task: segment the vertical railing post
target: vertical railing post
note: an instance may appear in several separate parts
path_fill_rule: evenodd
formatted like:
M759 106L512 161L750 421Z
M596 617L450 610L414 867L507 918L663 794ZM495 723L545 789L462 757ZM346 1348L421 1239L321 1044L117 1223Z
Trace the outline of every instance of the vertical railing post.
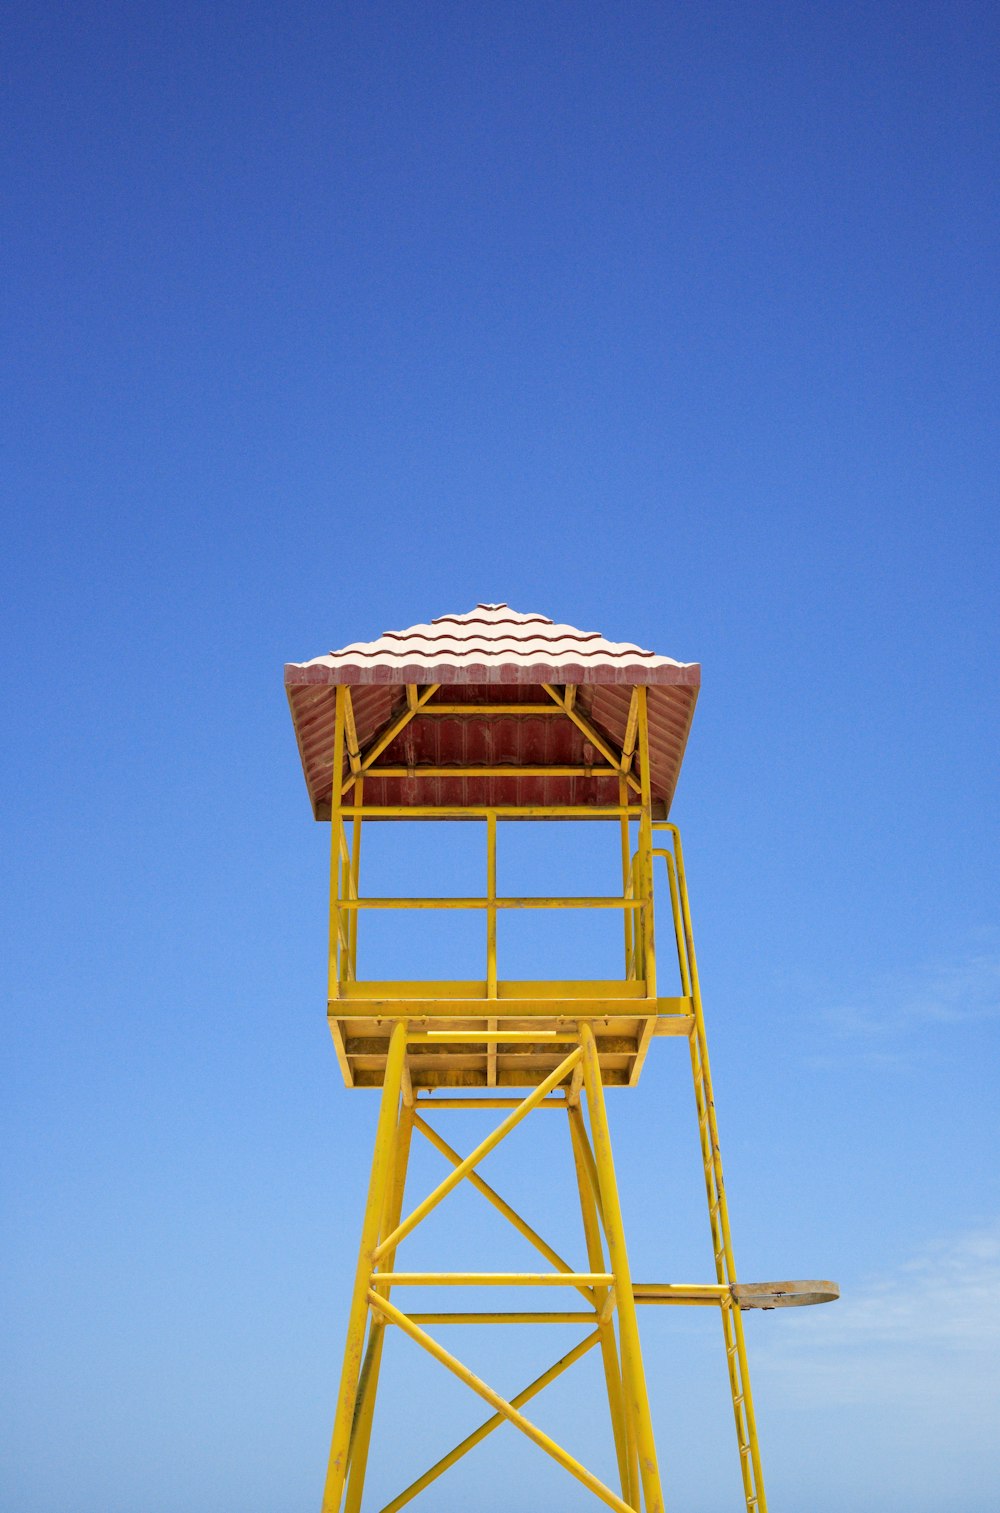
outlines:
M643 956L647 998L656 999L655 929L652 858L652 808L647 689L642 685L638 690L638 723L641 795L640 834L640 859L639 874L644 902L642 912Z
M341 932L340 886L341 878L341 847L343 836L342 803L342 776L345 739L345 707L346 691L344 685L337 685L332 763L331 804L330 925L328 973L328 1000L335 1000L339 995Z
M497 999L497 910L496 905L497 887L496 864L497 814L492 811L487 814L487 945L486 980L487 999L493 1000ZM486 1082L488 1087L495 1087L497 1082L497 1042L492 1039L487 1044L487 1070ZM496 1032L498 1025L497 1017L489 1017L486 1025L490 1032Z
M352 824L351 855L351 894L356 901L359 894L360 880L360 857L362 818L360 813L355 813ZM350 911L348 923L349 944L348 961L348 978L353 981L357 981L357 953L360 910L355 908ZM355 781L352 798L354 806L360 808L363 803L363 779L359 776Z
M627 897L631 866L631 845L628 814L623 812L620 822L621 845L622 883L623 897ZM625 960L625 977L628 978L634 950L633 941L633 909L623 908ZM619 804L623 810L627 808L629 793L627 780L623 773L618 780L618 796Z
M496 858L497 818L496 813L491 811L487 817L487 997L494 1000L497 996L497 877Z

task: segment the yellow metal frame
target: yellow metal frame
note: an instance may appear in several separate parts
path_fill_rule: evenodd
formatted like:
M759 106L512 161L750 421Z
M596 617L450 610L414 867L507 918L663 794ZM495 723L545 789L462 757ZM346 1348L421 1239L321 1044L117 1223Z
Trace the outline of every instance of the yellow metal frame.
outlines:
M364 778L411 775L377 760L408 721L464 711L465 706L436 701L437 688L409 688L406 708L364 754L359 750L347 688L337 688L331 812L331 892L328 996L331 1026L345 1080L355 1086L356 1024L372 1029L363 1043L381 1099L323 1501L323 1513L360 1513L385 1333L394 1326L487 1402L492 1415L388 1503L381 1513L396 1513L503 1423L512 1424L610 1508L660 1513L663 1501L637 1322L637 1307L651 1305L714 1306L720 1310L747 1513L767 1513L726 1200L681 841L676 827L653 818L645 688L634 689L622 751L610 747L575 707L575 689L544 686L548 705L472 706L476 713L545 714L572 720L618 778L619 804L611 806L375 807L364 803ZM628 1084L636 1081L654 1036L686 1036L689 1045L716 1282L636 1284L631 1276L604 1093L622 1040L615 1023L637 1025L629 1046ZM366 898L360 895L360 844L364 819L457 818L482 820L486 828L486 891L480 898ZM623 890L615 897L504 898L495 887L498 822L558 816L619 823ZM580 1270L551 1246L475 1168L531 1114L556 1108L567 1115L587 1261ZM358 982L358 921L365 909L472 909L486 914L485 975L479 983ZM496 925L498 910L516 908L622 910L625 970L617 982L507 982L498 976ZM531 1273L397 1271L396 1251L423 1219L466 1181L534 1247L550 1269ZM574 1324L587 1330L583 1340L511 1399L499 1395L426 1331L455 1324ZM601 1349L619 1488L608 1487L520 1410L594 1347ZM403 1310L395 1299L397 1289L465 1287L567 1287L578 1296L576 1309ZM662 861L665 871L680 993L658 998L653 869ZM473 1108L502 1111L505 1117L465 1158L427 1122L426 1115ZM432 1192L402 1216L408 1161L413 1131L428 1141L451 1167ZM502 777L503 766L433 770ZM519 1096L494 1096L492 1088L526 1088Z

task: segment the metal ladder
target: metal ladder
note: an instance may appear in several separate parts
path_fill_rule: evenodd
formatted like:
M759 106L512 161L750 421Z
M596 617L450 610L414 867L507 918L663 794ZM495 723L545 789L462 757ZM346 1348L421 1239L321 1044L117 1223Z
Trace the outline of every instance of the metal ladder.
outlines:
M724 1182L706 1036L680 836L676 826L660 822L654 828L672 833L673 854L664 849L653 852L666 862L683 993L691 1000L694 1024L689 1043L699 1134L717 1282L730 1290L721 1310L728 1373L747 1513L768 1513L740 1307L732 1291L737 1282Z

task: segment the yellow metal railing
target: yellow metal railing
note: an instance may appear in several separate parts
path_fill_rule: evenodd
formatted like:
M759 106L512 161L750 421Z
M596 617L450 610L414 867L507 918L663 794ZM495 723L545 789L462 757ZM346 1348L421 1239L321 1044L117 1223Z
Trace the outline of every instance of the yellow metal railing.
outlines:
M453 896L362 896L359 892L359 816L382 812L363 808L343 808L340 822L331 913L330 985L357 980L358 916L364 911L478 911L486 914L486 939L485 944L487 999L497 998L497 918L499 911L538 910L621 910L625 923L625 981L647 982L647 996L655 996L655 983L650 987L648 979L653 913L651 849L642 845L627 862L621 895L503 896L497 893L497 828L500 819L565 817L567 809L552 806L508 807L461 810L463 817L483 818L486 826L486 890L483 895ZM606 817L619 819L626 837L624 856L628 856L627 831L634 810L627 804L610 808ZM353 844L348 844L346 820L355 817ZM415 811L401 811L411 818Z

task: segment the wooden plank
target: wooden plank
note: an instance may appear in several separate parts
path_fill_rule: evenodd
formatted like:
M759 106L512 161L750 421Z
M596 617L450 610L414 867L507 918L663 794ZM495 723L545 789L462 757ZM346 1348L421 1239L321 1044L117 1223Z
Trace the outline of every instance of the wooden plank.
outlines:
M554 1043L541 1040L517 1043L501 1041L495 1044L498 1056L507 1060L530 1058L548 1058L554 1065L567 1054L565 1042ZM446 1038L439 1043L409 1045L408 1054L412 1062L466 1054L485 1057L488 1047L488 1042L466 1041L450 1042ZM390 1036L370 1035L350 1035L343 1043L348 1058L386 1054ZM636 1050L635 1037L615 1035L595 1036L600 1054L617 1054L634 1055Z
M486 980L366 980L340 984L340 1002L376 1002L387 998L428 1000L451 999L482 1000L493 1004L495 1000L488 998ZM551 1003L613 998L622 1002L646 999L645 986L641 981L595 980L511 980L498 982L498 998L506 1000L543 999ZM664 1003L688 1004L688 999L660 1000ZM641 1012L636 1005L632 1012Z
M411 1074L413 1089L451 1088L456 1089L470 1088L486 1090L485 1071L449 1071L438 1077L422 1070ZM498 1086L514 1088L528 1088L536 1086L546 1078L547 1072L541 1069L527 1069L514 1075L506 1072L498 1075ZM361 1089L382 1087L383 1071L366 1069L356 1073L354 1087ZM606 1087L627 1087L627 1071L610 1070L602 1079ZM433 1108L433 1102L427 1106Z
M421 999L397 996L381 999L369 999L353 1003L345 998L330 1000L330 1012L345 1020L366 1017L420 1019L449 1019L455 1017L473 1017L482 1013L483 999ZM511 999L508 1013L502 1000L496 1000L496 1017L501 1020L513 1015L552 1019L551 1028L558 1028L558 1021L600 1018L637 1018L636 1001L597 997L586 999ZM649 1002L650 1016L656 1013L672 1018L680 1015L688 1001L683 999L660 999ZM687 1033L687 1026L678 1032ZM660 1033L672 1033L669 1029Z
M344 1079L345 1085L349 1088L354 1086L353 1072L346 1053L343 1027L335 1017L329 1016L328 1023L339 1065Z

